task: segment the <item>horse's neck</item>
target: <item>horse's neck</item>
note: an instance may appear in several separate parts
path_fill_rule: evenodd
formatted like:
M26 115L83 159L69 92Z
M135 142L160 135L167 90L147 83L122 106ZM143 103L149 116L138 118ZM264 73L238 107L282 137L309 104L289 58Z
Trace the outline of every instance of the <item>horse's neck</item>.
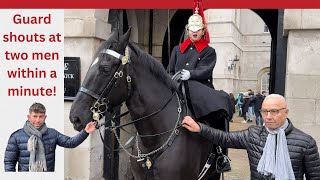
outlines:
M177 110L178 104L176 96L175 96L170 100L170 98L172 95L172 91L164 84L152 76L148 76L147 78L145 74L143 78L139 77L132 78L140 80L132 82L134 84L130 98L128 99L126 103L130 112L132 119L136 119L147 116L156 112L159 111L158 113L149 117L143 119L135 124L137 130L140 135L148 135L160 133L169 130L173 128L175 123L177 119ZM143 145L151 147L163 143L170 133L164 135L141 139ZM161 108L169 99L170 102L162 109ZM134 75L140 75L138 73Z

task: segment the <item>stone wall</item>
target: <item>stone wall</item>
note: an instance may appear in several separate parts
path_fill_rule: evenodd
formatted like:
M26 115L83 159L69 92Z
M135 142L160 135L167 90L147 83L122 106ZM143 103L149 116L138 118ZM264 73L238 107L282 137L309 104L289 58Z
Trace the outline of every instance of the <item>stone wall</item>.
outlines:
M288 38L287 55L287 62L286 85L285 96L288 101L289 113L289 117L293 121L294 125L315 138L319 148L320 138L319 130L320 128L320 61L319 63L320 56L320 21L319 23L320 10L309 10L298 9L294 10L285 10L284 29L285 34Z
M270 33L264 33L264 23L261 18L252 11L244 9L240 10L234 9L217 9L205 11L206 18L211 39L211 46L215 48L217 53L217 63L213 73L214 82L213 83L216 89L220 90L224 90L229 93L232 92L235 96L239 91L244 91L250 88L256 92L256 91L260 90L259 72L263 69L269 68L270 64L270 50L271 38ZM231 60L236 58L240 60L235 62L234 69L228 71L228 65L232 62ZM253 23L246 23L248 22L255 22Z
M89 67L92 61L92 58L97 48L100 44L102 40L106 39L111 30L111 26L107 22L109 10L91 10L84 9L82 10L65 10L65 49L64 51L65 57L80 57L81 75L81 82L82 82ZM65 180L98 180L103 179L103 147L98 132L94 132L80 145L73 149L65 149ZM69 120L69 113L72 102L65 101L65 124L64 126L66 135L73 136L77 134L78 132L74 130L70 121Z

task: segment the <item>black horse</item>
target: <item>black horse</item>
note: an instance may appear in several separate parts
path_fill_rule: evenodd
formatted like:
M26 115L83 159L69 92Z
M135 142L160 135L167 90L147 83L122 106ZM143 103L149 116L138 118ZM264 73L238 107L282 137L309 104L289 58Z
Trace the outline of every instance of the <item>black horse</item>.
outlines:
M146 53L141 51L138 47L129 42L130 29L123 36L119 37L118 32L113 31L108 39L98 50L94 58L95 59L87 73L80 89L73 102L70 113L70 120L73 124L75 129L79 131L92 119L98 120L102 117L104 112L125 102L132 119L131 123L135 125L137 132L135 146L131 152L126 151L131 157L131 168L133 175L136 180L154 179L157 180L197 180L199 174L206 162L210 149L210 142L200 137L196 134L192 133L181 127L182 118L189 112L185 105L186 104L178 88L178 83L174 82L167 73L161 64L151 56ZM220 174L216 174L212 177L215 168L213 166L203 178L207 180L209 176L213 179L219 179ZM221 129L226 128L225 119L215 122Z

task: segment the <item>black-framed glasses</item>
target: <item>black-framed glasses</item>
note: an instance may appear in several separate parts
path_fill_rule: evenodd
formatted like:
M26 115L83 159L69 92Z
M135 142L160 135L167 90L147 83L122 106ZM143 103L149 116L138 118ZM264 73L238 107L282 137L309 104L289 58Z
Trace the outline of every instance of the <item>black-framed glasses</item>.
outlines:
M287 108L282 108L280 109L269 109L271 110L261 109L260 112L261 114L267 116L270 111L270 115L275 116L279 114L280 110L286 109Z

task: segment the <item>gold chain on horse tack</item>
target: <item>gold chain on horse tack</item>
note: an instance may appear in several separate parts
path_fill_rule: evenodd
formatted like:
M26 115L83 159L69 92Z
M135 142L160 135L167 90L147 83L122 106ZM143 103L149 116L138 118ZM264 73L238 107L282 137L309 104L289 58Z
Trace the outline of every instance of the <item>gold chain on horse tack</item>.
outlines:
M146 167L147 165L148 169L150 168L152 164L149 158L149 156L156 153L165 147L169 142L176 132L175 129L179 128L178 127L179 122L181 113L182 111L180 100L178 95L176 92L176 94L178 101L178 117L175 126L166 142L158 148L148 153L141 153L141 151L138 145L138 138L136 135L136 145L138 153L138 155L137 156L130 153L124 146L120 141L120 139L117 134L116 132L116 128L112 128L112 129L117 140L120 146L126 153L127 154L132 157L139 160L136 161L141 161L145 159L143 158L147 158L146 163ZM111 125L114 126L114 123Z

